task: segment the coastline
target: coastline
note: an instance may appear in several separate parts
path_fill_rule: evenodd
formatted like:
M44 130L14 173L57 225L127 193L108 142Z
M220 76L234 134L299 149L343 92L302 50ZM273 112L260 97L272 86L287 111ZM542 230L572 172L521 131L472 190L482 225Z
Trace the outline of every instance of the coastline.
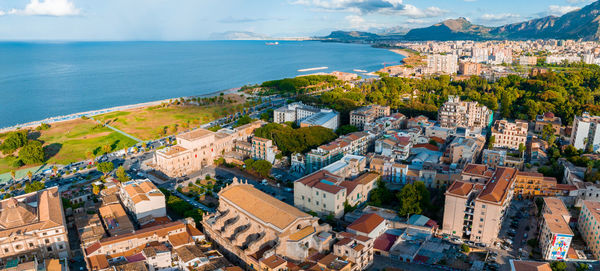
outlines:
M404 49L400 49L394 48L396 49L388 49L388 50L397 54L399 54L405 56L407 58L413 57L417 54L414 54L414 53Z
M214 97L216 96L237 93L242 87L237 87L229 89L211 92L204 94L192 96L178 97L154 101L118 106L107 108L75 113L67 115L51 117L44 119L16 125L0 128L0 133L8 132L25 128L34 128L44 123L48 124L64 122L80 118L83 116L90 117L117 111L141 108L158 105L165 102L169 102L170 100L182 98L186 99L199 97L202 98Z

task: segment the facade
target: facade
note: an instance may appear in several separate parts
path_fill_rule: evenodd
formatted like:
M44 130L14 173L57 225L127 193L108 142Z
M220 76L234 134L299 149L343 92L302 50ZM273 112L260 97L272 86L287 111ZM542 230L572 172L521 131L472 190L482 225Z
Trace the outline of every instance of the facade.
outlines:
M540 224L539 239L542 256L545 260L566 260L571 241L574 235L569 226L569 221L571 216L563 201L555 197L546 197L544 200L544 206L542 210L542 218Z
M300 102L295 102L297 103L292 103L276 109L274 111L274 123L296 122L307 117L314 115L320 111L318 108L312 106L306 105Z
M373 105L369 105L354 110L350 112L350 124L360 129L364 128L367 123L373 123L377 119L391 115L390 114L390 107L388 106Z
M440 55L436 54L437 55L427 55L427 69L428 73L456 74L458 71L458 56L453 54L444 55Z
M344 257L352 263L351 270L367 270L373 262L373 255L374 239L364 236L357 235L347 232L343 232L337 235L339 240L333 245L333 255L340 257Z
M345 155L349 154L356 155L365 155L374 137L372 134L365 132L355 132L339 138L329 143L312 150L306 154L305 161L306 165L305 166L307 173L311 173L321 169L326 166L340 159Z
M481 178L473 179L476 182L462 181L456 181L447 189L446 194L443 223L443 232L476 242L491 244L496 240L503 220L510 202L513 196L514 181L517 173L517 169L498 167L492 174L482 173Z
M600 259L600 245L598 241L600 238L600 202L587 201L583 201L581 209L579 216L577 225L582 238L585 242L587 244L587 248L591 251L595 259Z
M596 152L600 149L600 117L596 116L592 116L588 113L583 113L582 116L577 116L574 118L572 132L570 140L571 145L580 150L584 150L589 149Z
M251 145L252 145L251 150L251 157L256 160L264 160L270 162L272 165L276 159L275 157L278 151L277 147L273 144L272 140L267 139L258 137L253 137Z
M450 95L447 102L438 109L438 120L441 127L446 128L466 127L472 129L489 127L494 113L485 106L478 104L478 102L469 102L461 101L459 96Z
M495 148L505 148L514 150L518 150L521 145L524 147L526 146L528 129L528 122L518 120L514 122L510 122L506 120L497 120L492 128L492 135L495 139L493 146Z
M231 130L227 129L222 129L217 132L213 132L205 129L198 129L177 135L177 145L169 147L156 151L154 156L153 167L172 178L180 177L199 170L206 166L213 164L214 160L222 155L235 149L235 141L245 141L253 134L254 130L264 125L264 121L256 121L251 123L237 127Z
M558 184L556 178L550 177L544 177L543 174L535 172L519 172L515 180L515 185L514 192L515 196L521 199L531 199L535 197L560 196L563 196L565 193L563 186Z
M208 238L217 246L228 252L232 257L236 257L250 268L259 268L261 260L275 254L290 260L301 261L309 257L309 251L322 252L328 250L333 241L330 225L318 225L318 219L272 197L256 189L252 185L240 183L235 178L233 184L226 187L219 192L219 207L216 213L204 216L202 223Z
M455 136L448 144L444 152L442 157L442 161L448 164L457 166L458 167L462 167L467 164L476 162L484 147L485 143L485 138L481 136L475 137L469 137Z
M31 261L35 258L39 260L55 258L66 259L70 256L70 251L67 233L67 226L58 187L54 187L14 197L0 201L0 261L4 264L11 260Z
M345 155L343 158L323 168L325 170L332 174L337 175L343 178L354 178L356 177L365 171L367 158L363 156L351 155Z
M148 222L151 222L153 218L166 217L165 197L159 189L149 180L145 179L146 180L134 180L123 183L120 192L120 197L123 204L128 211L133 214L140 225L144 225Z
M376 182L380 175L376 173L366 173L354 180L345 181L343 177L331 173L325 170L321 170L294 181L294 205L301 209L313 211L321 215L327 215L332 214L337 218L341 217L344 212L344 203L348 202L352 207L367 200L369 192L375 187Z
M561 131L562 122L560 117L556 117L552 112L548 112L542 115L537 115L536 118L534 130L537 134L542 132L544 127L548 125L551 125L554 130L554 134L556 135L560 135Z
M475 76L480 75L482 71L481 66L482 65L478 63L466 62L463 62L459 63L459 68L458 73L465 76Z

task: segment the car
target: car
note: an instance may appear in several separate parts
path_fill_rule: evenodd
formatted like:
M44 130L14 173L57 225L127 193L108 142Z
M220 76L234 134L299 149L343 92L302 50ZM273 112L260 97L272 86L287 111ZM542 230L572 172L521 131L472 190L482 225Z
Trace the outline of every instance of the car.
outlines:
M293 189L288 187L287 187L283 189L285 190L283 191L288 192L293 192Z

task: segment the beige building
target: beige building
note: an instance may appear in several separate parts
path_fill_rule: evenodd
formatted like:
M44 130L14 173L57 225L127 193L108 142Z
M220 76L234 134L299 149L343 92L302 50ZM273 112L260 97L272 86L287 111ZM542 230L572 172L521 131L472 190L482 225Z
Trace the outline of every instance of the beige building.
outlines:
M390 115L391 111L389 106L372 105L368 105L354 110L350 112L350 124L360 129L364 128L365 124L369 123L373 123L377 119Z
M334 244L333 251L333 255L340 257L344 257L351 262L351 270L365 270L369 268L373 262L373 247L375 239L364 236L357 235L347 232L342 232L338 234L339 241Z
M347 181L341 176L333 174L326 170L321 170L304 177L294 182L294 205L301 209L312 211L320 215L328 215L332 214L337 218L341 217L344 212L344 203L348 202L352 207L367 200L369 192L375 187L376 181L381 175L368 172L351 181Z
M484 180L485 184L475 182L461 181L455 181L448 189L445 193L446 197L444 210L443 227L443 232L476 242L490 244L496 241L500 228L508 207L513 195L514 181L517 171L516 169L499 167L489 177L485 178L488 175L484 172L481 179L476 179L476 181Z
M481 105L477 102L471 102L461 101L459 96L449 95L448 100L438 109L438 120L441 127L447 128L464 127L472 129L479 128L484 128L490 125L492 115L492 111L485 106Z
M427 55L427 72L432 74L436 73L447 74L456 74L458 70L458 56L453 54L449 54L445 55L436 54L434 55Z
M159 189L149 180L145 179L146 180L132 180L122 184L120 192L120 197L126 209L132 214L141 226L153 221L154 218L162 217L166 217L165 197Z
M99 208L99 213L105 227L110 236L116 236L134 232L135 228L129 219L124 209L120 203L111 203L103 206Z
M459 69L458 73L462 75L467 76L480 75L482 71L480 63L466 62L463 62L459 63Z
M233 183L219 191L219 207L216 213L204 216L202 223L208 239L212 240L215 245L239 260L250 268L259 268L261 260L276 254L288 260L295 261L302 261L315 252L323 252L329 249L334 239L329 225L318 225L318 219L270 196L248 184L240 183L235 178Z
M57 187L53 187L47 189L18 196L0 201L0 262L5 263L11 260L17 259L23 262L30 261L34 259L40 260L44 259L57 258L65 259L69 257L70 251L67 233L67 228L61 199Z
M566 260L571 241L574 235L569 226L569 222L571 215L561 199L554 197L546 197L544 200L544 205L542 211L542 218L540 224L538 237L542 256L545 260Z
M253 137L251 144L251 157L256 160L264 160L270 162L272 165L276 159L275 157L278 151L277 147L273 143L273 141L268 139L257 137Z
M600 236L600 202L584 200L581 209L579 216L577 225L582 238L587 245L587 249L591 251L596 260L600 259L600 242L599 244Z
M180 177L195 171L201 170L204 166L212 165L215 159L223 155L224 153L232 151L235 147L235 141L240 140L246 140L252 135L254 130L265 124L263 121L256 121L249 124L243 125L232 130L222 129L217 132L213 132L205 129L198 129L177 135L177 145L169 147L156 151L153 164L155 168L170 177Z
M548 125L551 125L554 131L555 136L556 135L560 135L561 132L562 122L560 117L557 117L551 112L544 113L546 114L536 116L536 118L534 130L537 134L542 132L544 127Z
M505 148L514 150L518 150L520 145L526 146L527 137L528 129L528 124L526 121L522 121L518 120L514 122L510 122L506 120L497 120L492 128L492 135L495 140L493 146L495 148Z

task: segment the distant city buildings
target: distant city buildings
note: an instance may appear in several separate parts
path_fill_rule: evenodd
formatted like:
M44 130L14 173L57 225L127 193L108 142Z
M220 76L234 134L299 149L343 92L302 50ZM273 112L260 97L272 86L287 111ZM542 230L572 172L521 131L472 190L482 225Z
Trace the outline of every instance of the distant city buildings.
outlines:
M427 69L429 73L455 74L458 72L458 56L453 54L448 54L444 55L438 54L433 55L427 55Z
M478 104L478 102L469 102L461 101L459 96L450 95L447 102L446 102L438 109L438 120L441 127L449 128L464 127L472 129L489 127L493 118L493 113L485 106Z

